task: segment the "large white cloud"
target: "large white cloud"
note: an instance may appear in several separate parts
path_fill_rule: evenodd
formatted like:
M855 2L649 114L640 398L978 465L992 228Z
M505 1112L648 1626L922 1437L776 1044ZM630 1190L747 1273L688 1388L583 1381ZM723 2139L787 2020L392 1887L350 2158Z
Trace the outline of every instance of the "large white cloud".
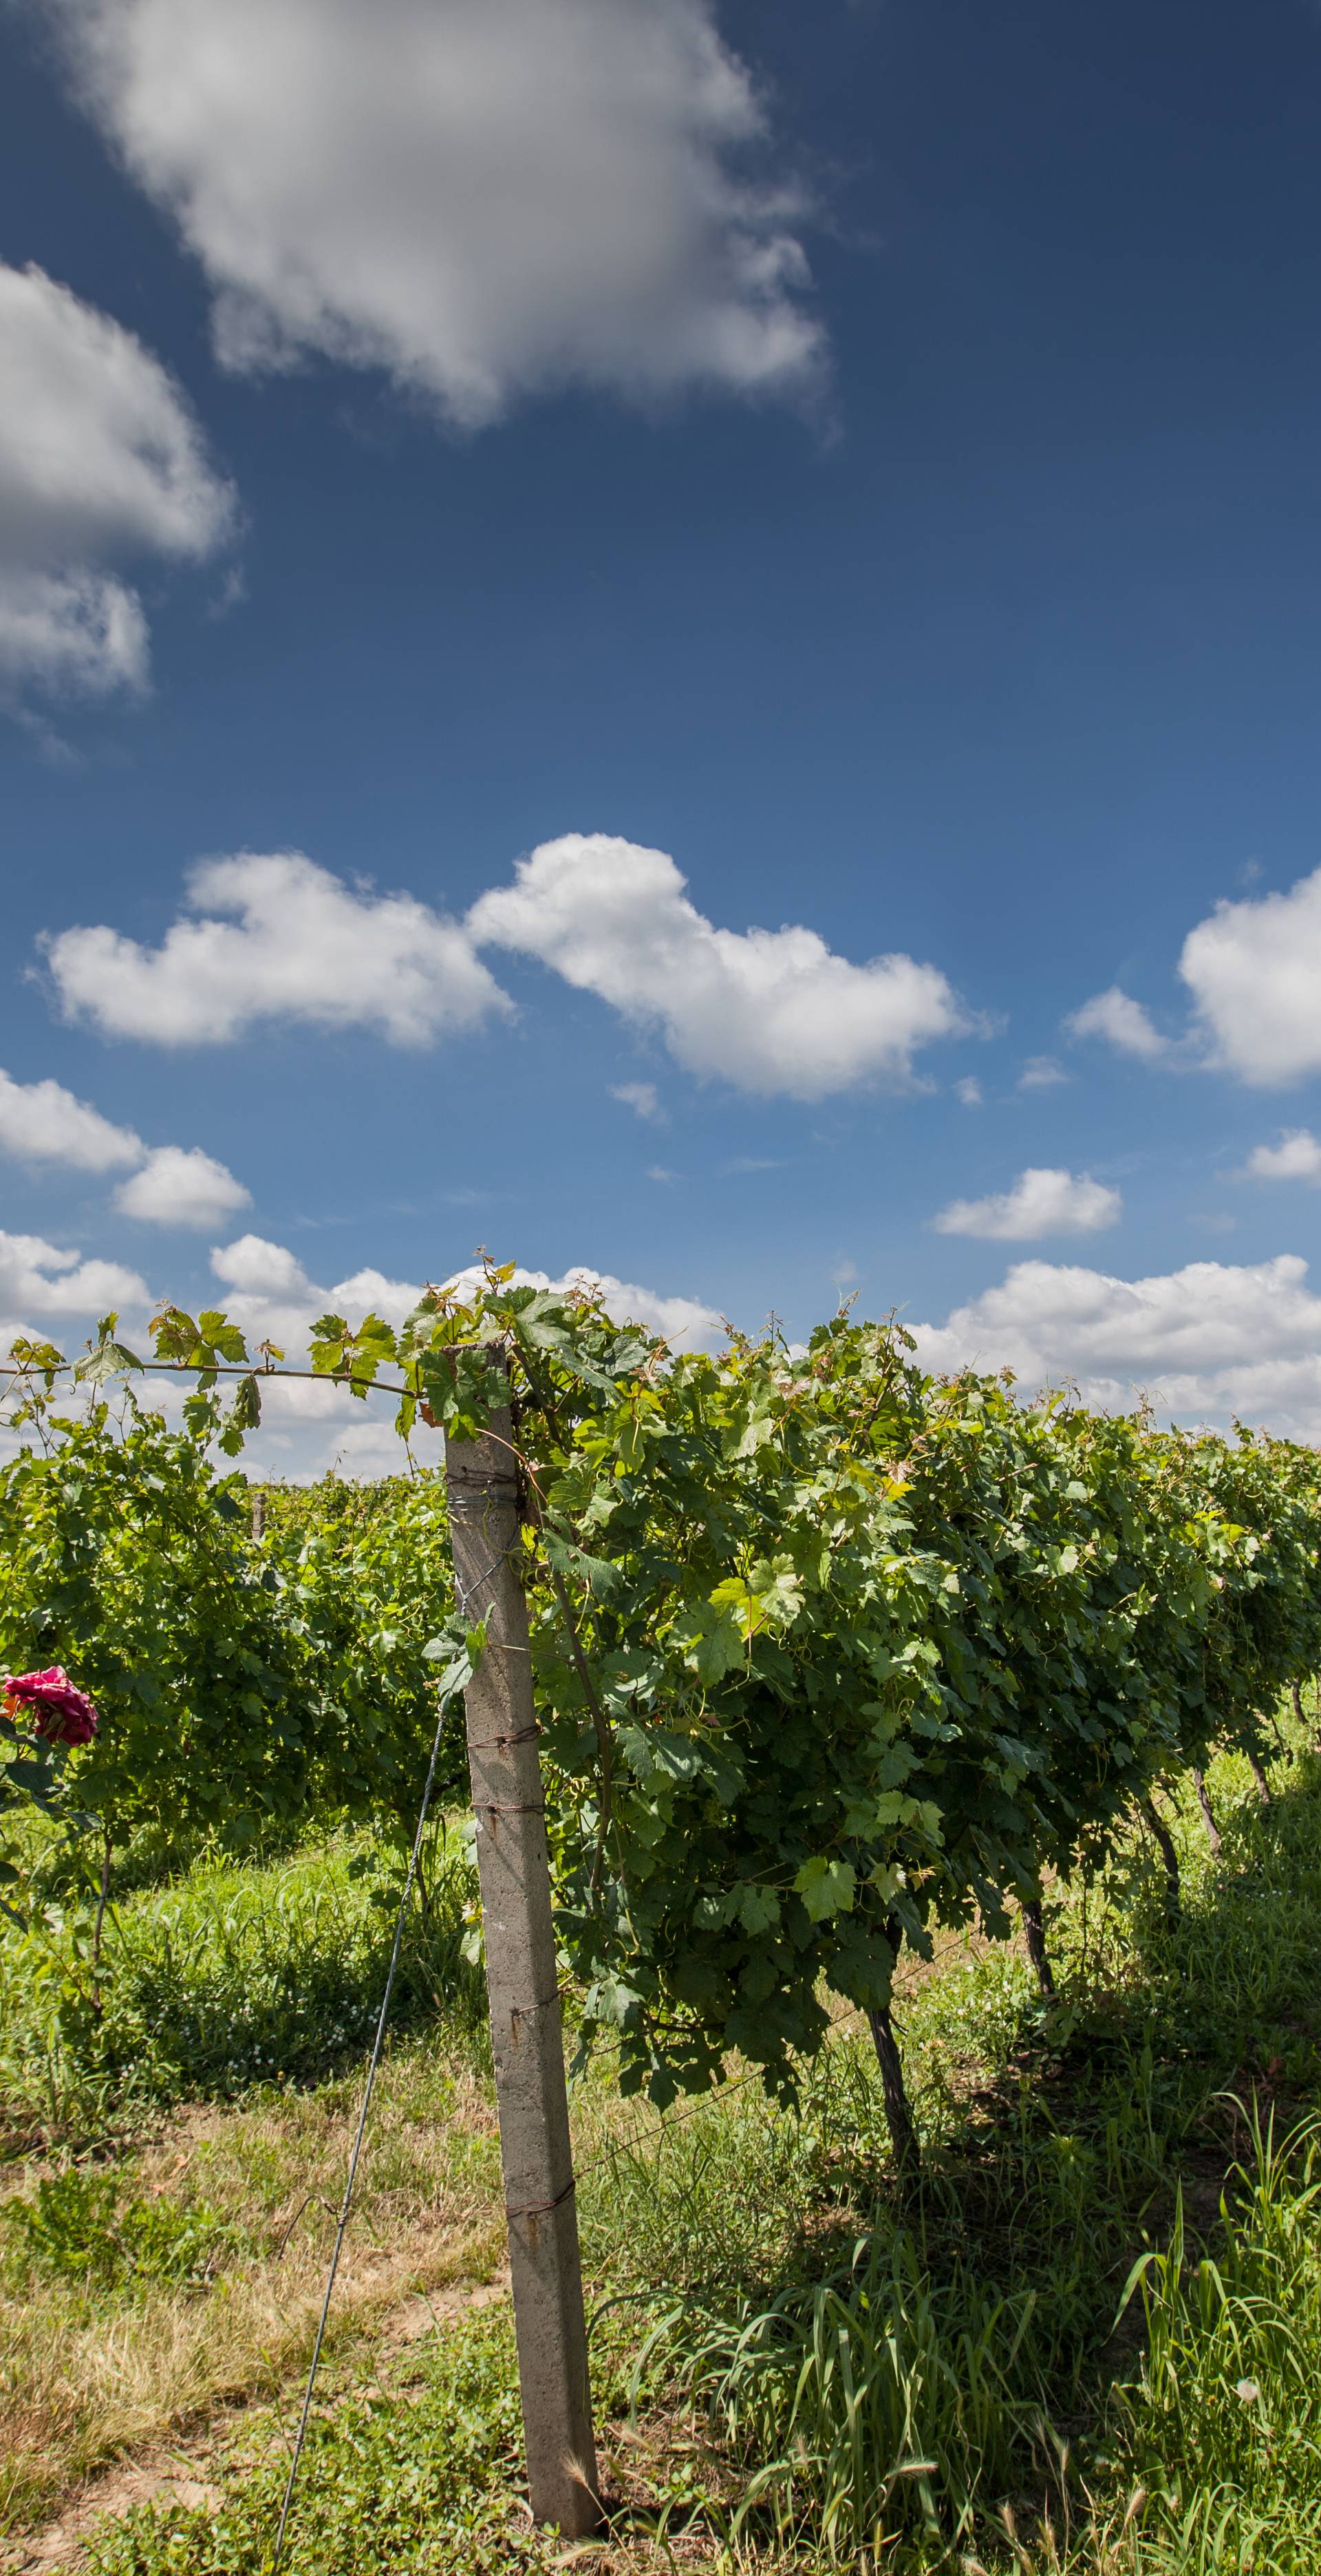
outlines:
M1024 1261L1011 1268L1003 1281L951 1313L945 1325L914 1326L923 1365L943 1372L973 1363L986 1369L1012 1368L1027 1389L1073 1380L1086 1401L1102 1407L1128 1407L1145 1394L1167 1417L1225 1423L1235 1415L1302 1439L1321 1439L1321 1299L1307 1285L1308 1263L1297 1255L1282 1255L1249 1267L1200 1262L1167 1274L1127 1280L1079 1266Z
M765 140L765 113L746 68L719 39L710 0L373 0L50 0L64 27L82 93L139 183L173 215L216 290L215 337L221 359L237 368L283 367L313 352L356 366L381 367L463 425L490 421L520 392L575 380L645 398L697 383L750 392L799 385L820 365L821 332L801 302L807 280L794 191L752 177L747 153Z
M804 927L736 932L717 928L688 900L683 877L671 856L606 834L569 834L539 847L517 865L514 883L481 896L468 915L467 928L479 945L493 943L538 957L576 987L591 990L635 1022L659 1024L675 1060L697 1076L720 1076L750 1092L816 1099L878 1076L906 1078L916 1048L968 1025L954 993L940 970L895 953L859 966L831 952L817 933Z
M1181 1040L1163 1038L1144 1006L1114 985L1090 999L1065 1022L1074 1036L1100 1036L1120 1051L1154 1063L1226 1072L1255 1087L1285 1086L1321 1071L1321 871L1321 867L1285 892L1220 904L1185 937L1177 970L1194 1003L1192 1017Z
M462 929L410 896L357 892L298 852L245 854L203 862L188 877L188 905L197 918L177 920L154 951L104 926L75 927L45 941L47 957L66 1016L89 1020L108 1033L176 1045L229 1040L262 1019L309 1022L322 1028L375 1027L397 1044L421 1044L443 1030L465 1029L508 1004Z
M1112 1226L1122 1214L1122 1194L1084 1175L1076 1176L1064 1168L1028 1167L1009 1191L973 1200L954 1200L933 1219L935 1229L941 1233L1002 1240L1035 1240L1051 1234L1089 1233Z
M0 263L0 688L13 696L28 685L96 694L146 683L149 635L140 599L119 568L140 554L199 561L220 545L233 523L233 492L210 465L199 429L180 389L135 335L35 267L20 270Z
M177 1045L231 1040L262 1019L378 1029L397 1044L420 1044L513 1008L476 951L490 944L535 955L577 987L594 991L636 1024L659 1024L675 1060L699 1076L721 1076L748 1091L815 1099L878 1077L907 1079L916 1048L970 1025L942 972L899 953L858 965L834 954L805 926L737 933L717 928L693 906L672 857L611 836L570 834L539 847L517 865L514 883L481 896L460 925L409 895L354 890L301 853L245 854L203 862L188 877L189 918L175 920L158 949L147 948L104 925L71 928L43 942L63 1010L112 1034ZM654 1085L627 1085L619 1096L651 1103Z
M1321 1070L1321 872L1320 868L1286 893L1233 903L1223 902L1187 935L1180 958L1179 973L1191 991L1210 1060L1257 1087L1285 1084Z

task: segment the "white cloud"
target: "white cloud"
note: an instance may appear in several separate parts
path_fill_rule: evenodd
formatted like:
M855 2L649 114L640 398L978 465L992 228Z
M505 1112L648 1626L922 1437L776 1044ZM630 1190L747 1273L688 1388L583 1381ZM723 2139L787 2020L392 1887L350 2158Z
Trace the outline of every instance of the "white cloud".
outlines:
M877 1078L907 1079L915 1049L970 1025L944 974L898 953L855 966L804 926L736 933L714 927L685 896L685 881L670 856L610 836L573 834L542 845L517 865L514 883L481 896L461 925L410 896L353 889L301 853L245 854L202 862L188 877L187 910L152 950L101 924L46 935L43 946L64 1013L112 1033L176 1045L226 1041L262 1019L308 1022L322 1028L372 1027L401 1045L468 1028L513 1006L475 951L490 944L534 954L576 987L594 991L635 1023L659 1023L675 1060L697 1075L722 1077L749 1091L812 1099ZM643 1117L661 1116L655 1084L630 1081L614 1093Z
M97 1259L84 1260L77 1251L53 1246L41 1237L0 1232L0 1313L41 1316L93 1315L112 1307L144 1306L150 1297L144 1281L134 1272L119 1264Z
M652 1082L632 1081L611 1087L611 1096L634 1111L641 1119L655 1121L661 1116L657 1088Z
M749 394L802 386L819 370L823 336L801 301L808 274L795 228L805 209L793 190L749 175L748 150L765 142L765 113L746 68L720 39L709 0L379 0L368 10L357 0L55 0L83 94L139 183L172 214L215 289L215 339L221 361L237 369L285 368L314 353L354 367L379 367L458 424L481 425L528 391L577 381L645 400L696 384Z
M1180 958L1179 973L1192 994L1208 1063L1236 1074L1243 1082L1264 1087L1289 1083L1321 1069L1321 872L1320 868L1286 893L1219 905L1187 935Z
M177 1045L229 1040L262 1019L309 1022L322 1028L376 1027L396 1044L422 1044L443 1030L467 1029L508 1003L461 928L410 896L355 891L298 852L241 855L205 861L189 875L187 903L199 918L175 920L158 949L148 949L105 926L73 928L44 941L65 1016L90 1020L107 1033Z
M953 1087L955 1095L964 1106L970 1108L977 1108L984 1105L984 1095L980 1080L974 1076L965 1076L956 1081Z
M1002 1240L1033 1240L1052 1233L1089 1233L1112 1226L1122 1214L1122 1195L1085 1175L1075 1176L1063 1168L1032 1167L1025 1170L1009 1191L975 1200L955 1200L932 1220L937 1232Z
M715 928L687 898L684 880L671 856L612 836L570 834L542 845L518 863L514 885L484 894L469 912L466 926L479 946L492 943L537 956L575 986L593 991L635 1022L660 1024L674 1059L695 1075L722 1077L751 1092L815 1099L876 1077L905 1078L916 1047L966 1028L966 1019L943 973L899 954L858 966L832 953L816 933L800 926L740 933Z
M250 1232L227 1246L214 1247L209 1258L213 1274L230 1287L247 1293L314 1298L316 1294L300 1261L291 1251Z
M1251 1267L1198 1262L1172 1273L1127 1281L1090 1269L1027 1260L1014 1266L1000 1284L952 1313L944 1327L924 1324L914 1328L923 1367L946 1372L971 1363L986 1369L1013 1368L1027 1389L1073 1380L1086 1402L1104 1408L1126 1408L1145 1394L1167 1418L1226 1423L1235 1416L1311 1442L1321 1438L1321 1299L1306 1286L1308 1264L1299 1256L1283 1255Z
M1238 1178L1277 1181L1300 1180L1316 1185L1321 1184L1321 1142L1308 1129L1286 1130L1274 1146L1260 1145L1254 1149Z
M0 1150L30 1161L50 1161L97 1173L129 1167L134 1176L120 1184L112 1203L121 1214L165 1226L212 1226L250 1202L250 1193L224 1165L198 1148L186 1149L172 1145L149 1149L134 1130L116 1125L51 1079L21 1085L0 1069Z
M1094 1035L1145 1061L1228 1073L1255 1087L1284 1086L1321 1070L1321 874L1321 867L1285 892L1221 903L1186 935L1177 968L1195 1006L1185 1034L1175 1043L1162 1037L1143 1006L1114 986L1094 997L1065 1023L1075 1036Z
M53 696L62 692L89 697L144 689L149 675L149 631L138 595L121 580L84 569L73 573L43 574L0 564L0 693L14 701L26 689Z
M1156 1028L1144 1006L1113 985L1086 1002L1065 1021L1066 1028L1076 1037L1099 1037L1121 1052L1148 1062L1155 1062L1171 1053L1169 1043Z
M114 1203L119 1212L136 1219L157 1224L208 1228L250 1203L250 1193L225 1166L200 1149L163 1146L148 1154L139 1171L116 1190Z
M1056 1059L1047 1055L1036 1055L1026 1060L1017 1082L1020 1090L1042 1090L1052 1088L1068 1082L1072 1078Z
M114 567L140 554L201 561L223 541L234 521L233 491L214 472L186 398L156 358L133 334L33 266L20 270L0 262L0 689L13 697L26 686L94 695L146 684L149 635L140 599Z
M78 1169L98 1172L140 1164L146 1150L134 1130L117 1126L52 1079L21 1085L0 1068L0 1149L25 1160L62 1162Z

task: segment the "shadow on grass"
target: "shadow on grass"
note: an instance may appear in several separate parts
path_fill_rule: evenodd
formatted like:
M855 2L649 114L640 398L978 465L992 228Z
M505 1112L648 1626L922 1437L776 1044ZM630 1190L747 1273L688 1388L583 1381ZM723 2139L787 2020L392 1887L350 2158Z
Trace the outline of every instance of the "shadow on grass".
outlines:
M1045 2010L1016 1950L946 1962L907 1999L904 2038L926 2146L917 2199L897 2194L870 2044L841 2035L807 2077L800 2112L791 2118L744 2085L635 2149L617 2144L582 2180L583 2238L602 2313L593 2345L598 2411L635 2503L618 2525L613 2567L664 2564L682 2531L681 2557L723 2567L1049 2570L1161 2576L1248 2563L1183 2543L1219 2477L1215 2508L1268 2535L1255 2563L1282 2567L1288 2488L1268 2483L1290 2427L1265 2421L1247 2469L1207 2432L1230 2417L1240 2454L1276 2381L1258 2361L1272 2242L1261 2196L1233 2177L1255 2119L1275 2114L1277 2138L1321 2093L1316 1927L1321 1918L1321 1765L1276 1765L1277 1797L1267 1810L1230 1763L1212 1777L1225 1846L1213 1864L1195 1814L1176 1824L1185 1884L1182 1921L1170 1929L1156 1857L1136 1841L1102 1890L1058 1892L1051 1922L1059 2000ZM519 2521L513 2367L507 2325L478 2322L436 2342L419 2387L352 2397L320 2417L290 2576L542 2565L541 2545ZM188 2576L264 2568L279 2466L277 2456L234 2482L222 2514L143 2517L92 2550L100 2576ZM1307 2277L1316 2334L1295 2302L1296 2385L1321 2388L1321 2287ZM1196 2266L1197 2241L1213 2242L1227 2176L1234 2219L1218 2270ZM1252 2313L1216 2298L1215 2280L1245 2284ZM1132 2512L1138 2463L1159 2501ZM1143 2255L1147 2288L1115 2319ZM1311 2237L1305 2215L1293 2225L1303 2279ZM1241 2344L1259 2398L1238 2394ZM1272 2187L1282 2206L1292 2186L1277 2156ZM1184 2381L1201 2413L1180 2431ZM1007 2539L1006 2500L1032 2545Z
M1226 1763L1217 1775L1224 1848L1214 1863L1196 1815L1178 1820L1184 1902L1171 1926L1163 1872L1139 1841L1118 1860L1108 1891L1059 1891L1053 1911L1058 2000L1045 2007L1019 1958L995 1953L925 1982L908 2006L905 2043L925 2130L924 2178L915 2197L897 2191L868 2051L857 2040L837 2041L810 2082L800 2122L785 2126L744 2109L722 2132L714 2106L698 2139L646 2174L614 2175L630 2220L614 2271L648 2274L661 2299L633 2375L638 2408L685 2407L706 2429L736 2539L825 2550L849 2564L897 2547L923 2566L986 2537L987 2516L1008 2497L1035 2516L1113 2470L1114 2385L1131 2378L1145 2344L1143 2303L1123 2298L1135 2264L1178 2232L1189 2261L1223 2233L1222 2197L1234 2212L1263 2120L1284 2136L1321 2094L1321 2005L1316 1974L1321 1898L1321 1765L1310 1755L1277 1770L1278 1792L1267 1808Z

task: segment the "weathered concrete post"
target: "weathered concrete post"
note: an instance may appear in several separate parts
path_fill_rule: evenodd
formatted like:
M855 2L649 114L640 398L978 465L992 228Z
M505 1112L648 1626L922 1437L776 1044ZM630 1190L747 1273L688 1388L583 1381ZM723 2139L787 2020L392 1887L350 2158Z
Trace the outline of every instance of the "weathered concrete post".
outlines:
M508 1409L494 1413L488 1434L472 1444L447 1441L446 1466L453 1561L460 1608L467 1617L486 1622L486 1645L466 1698L466 1728L478 1858L521 2395L531 2505L536 2522L556 2525L567 2538L585 2537L601 2525L596 2466L541 1774L531 1677L526 1605L517 1564L519 1496Z

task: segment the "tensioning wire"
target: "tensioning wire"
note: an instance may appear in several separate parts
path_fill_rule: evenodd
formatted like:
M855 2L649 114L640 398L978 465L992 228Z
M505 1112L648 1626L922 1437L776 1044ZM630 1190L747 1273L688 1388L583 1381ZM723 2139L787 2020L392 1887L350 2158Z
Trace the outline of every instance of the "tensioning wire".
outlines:
M441 1700L423 1795L395 1926L392 1950L376 2031L316 2335L276 2533L270 2576L278 2576L298 2470L305 2442L313 2396L339 2263L352 2207L357 2171L382 2050L407 1911L415 1881L422 1838L430 1803L448 1702Z

